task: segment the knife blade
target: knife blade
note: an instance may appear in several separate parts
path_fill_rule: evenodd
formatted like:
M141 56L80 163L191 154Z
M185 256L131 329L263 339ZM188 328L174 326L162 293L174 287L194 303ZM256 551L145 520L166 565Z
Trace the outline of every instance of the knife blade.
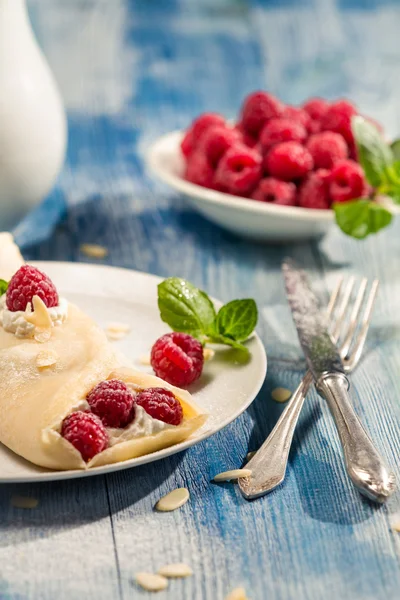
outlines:
M382 503L396 490L394 474L390 471L377 451L354 410L349 395L349 381L346 375L340 355L329 334L327 318L309 284L305 272L298 268L292 260L285 260L282 266L288 300L301 345L318 393L326 400L334 419L341 443L347 472L352 482L357 489L371 500Z

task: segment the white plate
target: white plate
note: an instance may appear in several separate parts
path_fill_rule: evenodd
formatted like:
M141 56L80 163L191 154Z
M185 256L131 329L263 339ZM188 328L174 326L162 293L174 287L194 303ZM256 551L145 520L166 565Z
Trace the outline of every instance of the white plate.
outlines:
M210 220L233 232L252 239L262 241L275 241L304 240L320 236L327 232L334 221L333 210L316 210L297 207L286 207L260 202L215 191L185 181L182 177L184 169L184 161L180 149L180 143L184 133L180 131L174 131L160 138L152 145L147 154L147 162L149 166L157 176L176 190L182 193L193 207Z
M151 371L151 367L143 367L138 361L139 357L149 353L152 343L161 335L170 330L160 320L157 304L157 284L162 280L155 276L119 268L84 264L53 262L33 263L49 275L55 283L61 295L76 303L103 327L113 320L131 325L131 331L122 341L114 342L117 348L130 358L136 368ZM267 366L265 350L258 336L253 336L248 345L251 352L251 360L244 366L227 360L229 350L218 351L213 360L206 364L201 378L190 390L198 404L208 412L210 416L204 426L189 439L184 442L152 454L115 464L103 466L87 470L54 471L38 467L21 458L0 444L0 483L11 482L46 481L68 479L112 472L155 461L183 450L211 436L239 416L255 398L264 380Z

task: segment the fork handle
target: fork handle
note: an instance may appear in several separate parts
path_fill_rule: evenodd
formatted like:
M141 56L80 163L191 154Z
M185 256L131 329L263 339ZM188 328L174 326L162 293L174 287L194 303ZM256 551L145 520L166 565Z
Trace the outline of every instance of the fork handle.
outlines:
M328 373L323 375L316 384L317 391L327 402L334 419L342 445L347 473L355 486L363 495L376 502L383 503L394 491L396 486L394 474L390 471L376 449L361 423L352 406L349 394L349 381L343 373Z

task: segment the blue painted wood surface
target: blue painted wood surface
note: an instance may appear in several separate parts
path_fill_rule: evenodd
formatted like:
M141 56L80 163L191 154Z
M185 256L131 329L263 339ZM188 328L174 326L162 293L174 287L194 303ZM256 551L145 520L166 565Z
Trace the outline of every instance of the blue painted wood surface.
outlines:
M219 434L181 455L137 469L80 481L0 487L0 598L9 600L36 599L123 599L148 597L132 582L135 571L154 570L168 562L186 561L196 571L193 579L172 582L168 591L156 595L161 599L222 600L235 585L244 585L251 600L282 599L394 599L400 596L400 539L390 528L390 514L399 511L399 494L386 507L377 508L358 497L344 474L339 443L327 409L312 392L299 422L285 485L251 505L243 500L235 487L209 485L212 474L241 463L247 451L257 448L272 428L282 408L271 400L270 393L277 385L295 389L304 367L285 298L279 268L283 256L293 255L311 271L323 290L329 290L339 274L378 276L382 283L365 357L354 377L356 408L400 480L399 462L400 440L400 339L398 314L400 298L400 225L398 221L386 233L359 244L334 230L321 242L281 246L261 246L233 237L189 210L180 197L151 179L144 169L143 154L148 144L160 134L184 125L201 110L216 110L233 116L245 94L255 88L267 88L294 104L311 95L351 96L366 113L382 121L392 136L400 131L399 43L400 2L370 0L146 0L126 1L32 0L29 4L36 32L62 89L68 111L70 136L67 160L56 189L42 206L16 229L27 259L89 260L78 251L83 242L101 243L109 248L107 263L165 275L183 275L223 300L250 294L258 301L261 316L259 330L268 352L269 374L263 390L247 412ZM162 493L185 484L191 489L191 502L178 512L156 516L151 508ZM11 494L32 495L40 500L37 509L29 511L10 507Z

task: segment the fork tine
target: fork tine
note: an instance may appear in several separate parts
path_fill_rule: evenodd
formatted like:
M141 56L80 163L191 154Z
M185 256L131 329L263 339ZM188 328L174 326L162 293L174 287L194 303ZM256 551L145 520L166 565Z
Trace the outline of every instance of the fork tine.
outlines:
M363 278L360 285L353 308L351 312L350 319L348 327L347 334L340 349L341 355L344 359L347 355L350 347L358 324L359 316L361 312L362 304L364 299L368 281L367 278Z
M372 284L370 292L367 301L359 333L353 345L351 352L351 354L346 362L346 366L347 370L352 370L359 360L361 356L369 328L371 317L376 297L379 284L379 280L375 279Z
M332 338L336 344L338 340L344 323L344 317L346 313L351 294L353 290L355 279L353 275L348 281L347 285L346 285L343 297L339 307L338 314L335 320L335 324L332 331Z
M335 288L332 293L327 307L327 314L328 318L331 318L335 309L343 283L343 277L340 277L340 278L337 283Z

